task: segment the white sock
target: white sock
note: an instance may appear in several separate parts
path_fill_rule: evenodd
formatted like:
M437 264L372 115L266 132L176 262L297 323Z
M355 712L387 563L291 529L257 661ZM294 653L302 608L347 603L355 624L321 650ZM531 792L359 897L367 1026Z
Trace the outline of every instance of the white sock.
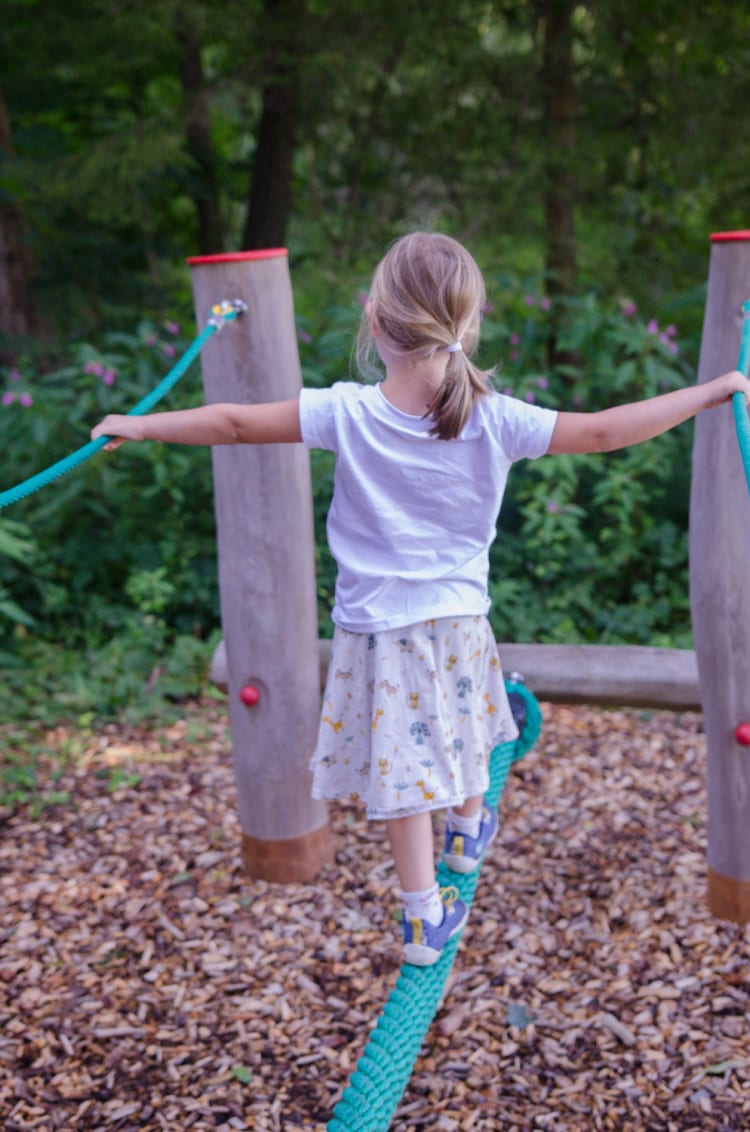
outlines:
M442 923L444 912L444 906L440 896L439 887L437 883L425 890L414 892L402 892L402 900L407 917L427 920L431 923L436 925Z
M449 807L447 813L448 827L451 832L459 833L474 838L478 837L481 823L482 811L481 806L476 814L470 817L463 817L457 814Z

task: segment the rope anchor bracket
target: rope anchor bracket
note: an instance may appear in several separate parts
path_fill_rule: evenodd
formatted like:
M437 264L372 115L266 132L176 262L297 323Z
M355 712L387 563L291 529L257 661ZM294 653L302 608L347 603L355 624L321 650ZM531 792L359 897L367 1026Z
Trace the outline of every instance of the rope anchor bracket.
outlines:
M229 320L230 321L240 317L247 311L247 304L242 300L238 298L233 300L223 300L215 304L211 308L211 314L207 321L207 325L214 326L219 332Z

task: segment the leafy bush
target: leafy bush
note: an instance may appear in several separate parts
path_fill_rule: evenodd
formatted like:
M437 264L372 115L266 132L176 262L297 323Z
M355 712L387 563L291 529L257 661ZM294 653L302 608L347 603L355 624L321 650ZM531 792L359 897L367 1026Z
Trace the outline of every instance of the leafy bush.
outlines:
M26 623L43 638L65 636L69 643L95 645L123 629L131 613L133 580L158 570L162 580L162 619L176 631L205 636L217 623L215 532L209 450L182 446L130 445L113 454L99 454L76 471L14 506L13 519L22 522L27 548L24 560L0 551L0 587L11 594ZM86 342L75 347L65 364L44 374L34 374L29 363L8 373L0 414L0 442L3 454L3 479L20 482L88 441L91 426L107 411L126 411L157 383L184 346L175 323L169 323L160 331L145 321L133 335L109 334L98 348ZM168 408L201 402L197 366L169 396Z
M685 647L691 644L687 570L689 480L684 473L690 462L691 428L687 424L647 443L607 455L565 456L531 462L512 474L490 563L494 629L501 639L538 641L660 644ZM695 380L677 342L677 328L639 319L632 303L609 304L592 295L563 304L554 312L559 330L558 350L566 360L554 369L544 367L552 323L549 303L542 297L515 289L509 293L503 320L488 320L487 345L508 358L499 383L517 396L568 411L596 410L617 403L653 396Z

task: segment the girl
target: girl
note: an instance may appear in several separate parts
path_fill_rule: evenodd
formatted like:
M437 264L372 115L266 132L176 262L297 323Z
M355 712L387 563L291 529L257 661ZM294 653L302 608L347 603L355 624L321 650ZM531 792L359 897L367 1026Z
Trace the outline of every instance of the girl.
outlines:
M396 241L375 271L356 347L361 370L366 368L373 345L386 372L378 384L339 383L328 389L305 389L297 400L255 405L221 404L139 417L108 415L91 433L114 438L107 448L140 439L203 445L298 442L336 452L334 492L327 523L328 540L338 568L334 611L335 635L312 770L314 796L328 799L353 795L364 799L369 818L384 819L403 896L402 930L406 962L432 964L468 916L464 903L437 889L431 811L446 808L445 862L454 872L474 871L497 831L497 817L483 803L491 749L517 736L489 623L488 560L509 468L515 461L545 454L604 452L645 441L742 391L750 402L750 383L737 371L710 382L594 413L557 413L492 391L490 373L480 371L470 359L477 346L485 294L482 276L472 256L455 240L439 234L414 233Z

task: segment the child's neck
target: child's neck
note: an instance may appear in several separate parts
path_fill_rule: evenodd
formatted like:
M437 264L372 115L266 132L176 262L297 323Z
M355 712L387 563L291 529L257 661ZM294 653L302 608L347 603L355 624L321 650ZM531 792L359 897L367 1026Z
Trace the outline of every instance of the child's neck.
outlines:
M402 359L386 362L386 376L381 385L381 389L388 402L401 411L414 416L423 416L429 413L434 398L443 380L447 363L447 356L437 356L415 364Z

